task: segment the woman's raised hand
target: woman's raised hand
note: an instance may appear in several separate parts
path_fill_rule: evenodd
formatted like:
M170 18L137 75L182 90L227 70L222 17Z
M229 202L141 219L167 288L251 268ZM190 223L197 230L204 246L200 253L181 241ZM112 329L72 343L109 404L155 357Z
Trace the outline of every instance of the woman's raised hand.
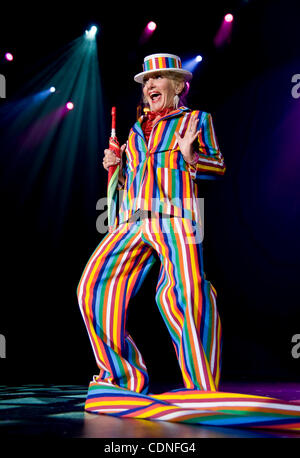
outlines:
M201 129L197 131L198 118L195 114L191 116L189 125L183 137L177 132L175 132L175 136L177 140L179 148L186 162L190 163L193 162L194 156L193 143L196 139L201 131Z

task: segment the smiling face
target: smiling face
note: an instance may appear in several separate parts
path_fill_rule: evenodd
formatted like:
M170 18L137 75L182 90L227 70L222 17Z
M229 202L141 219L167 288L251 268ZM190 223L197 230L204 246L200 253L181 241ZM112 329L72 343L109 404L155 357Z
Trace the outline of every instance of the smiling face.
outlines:
M174 96L182 91L184 87L184 81L178 82L168 77L162 72L155 72L144 78L143 87L143 92L144 96L148 103L151 111L160 111L165 108L174 106Z

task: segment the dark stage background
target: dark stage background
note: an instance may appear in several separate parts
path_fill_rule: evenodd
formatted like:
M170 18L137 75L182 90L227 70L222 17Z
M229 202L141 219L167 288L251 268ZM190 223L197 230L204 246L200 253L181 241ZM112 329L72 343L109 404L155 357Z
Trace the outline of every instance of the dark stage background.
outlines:
M84 126L78 154L73 157L71 182L64 196L62 217L58 218L57 211L64 188L64 175L55 161L55 171L60 177L58 189L51 188L49 177L54 171L55 140L29 188L27 179L39 160L39 149L30 151L27 156L21 155L13 140L22 134L16 129L13 133L1 118L1 285L0 330L6 341L6 358L0 358L0 384L39 383L87 384L98 371L77 303L76 288L86 263L103 236L96 231L97 200L106 194L106 174L101 165L101 155L110 135L110 107L116 104L118 111L118 135L121 143L125 142L129 129L136 119L136 107L141 95L139 86L133 81L133 75L141 71L144 56L156 52L171 52L185 58L201 53L204 61L195 70L187 106L212 112L217 136L227 165L226 175L221 180L202 182L201 196L205 198L205 225L204 252L207 277L218 290L218 306L223 326L223 381L299 381L300 359L292 357L293 335L300 334L299 292L300 100L292 96L292 77L300 72L299 26L300 14L299 1L250 1L197 2L187 5L169 4L167 12L158 4L127 4L120 7L104 7L104 3L73 5L46 3L35 8L1 6L1 72L7 79L7 99L0 99L2 117L7 103L25 87L37 68L43 68L43 60L82 34L91 23L101 26L97 38L104 118L99 127L102 133L95 150L86 157L85 142L93 133L88 124ZM132 300L128 326L145 358L153 384L180 383L180 376L173 348L155 305L155 289L158 265L150 273L138 295ZM212 43L226 12L234 13L235 19L230 42L218 49ZM159 26L149 41L141 45L139 38L149 19ZM3 53L9 49L16 58L10 63L3 61Z

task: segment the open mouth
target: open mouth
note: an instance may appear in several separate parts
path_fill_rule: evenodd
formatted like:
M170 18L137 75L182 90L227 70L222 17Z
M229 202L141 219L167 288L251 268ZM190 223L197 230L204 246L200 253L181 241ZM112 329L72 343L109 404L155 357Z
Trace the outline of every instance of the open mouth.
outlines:
M150 96L151 99L153 103L157 103L160 99L161 97L161 93L157 92L153 93Z

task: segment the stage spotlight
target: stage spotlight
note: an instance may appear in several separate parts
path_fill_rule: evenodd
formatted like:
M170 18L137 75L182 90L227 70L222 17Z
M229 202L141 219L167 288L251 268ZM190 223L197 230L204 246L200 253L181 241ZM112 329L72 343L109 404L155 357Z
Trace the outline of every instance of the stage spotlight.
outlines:
M85 168L88 184L85 188L87 203L92 199L93 190L99 181L99 172L95 169L93 151L103 151L106 142L104 96L102 89L97 48L97 38L101 31L100 25L95 40L86 39L85 28L90 30L91 25L81 29L81 36L75 38L61 47L57 52L49 54L43 63L43 67L24 83L15 95L0 105L0 127L1 135L0 156L7 161L1 179L10 186L13 181L19 174L19 165L27 170L22 185L21 203L30 201L37 182L39 183L41 170L47 169L46 178L42 183L37 214L37 222L42 228L51 227L51 240L60 240L66 219L66 209L72 201L72 190L73 176L77 176L77 166L81 156L83 140L86 154ZM2 50L2 63L6 63L6 67L14 66L18 58L15 49L7 47ZM4 54L9 51L14 54L14 62L5 61ZM53 218L52 209L55 215L55 222ZM51 162L47 161L51 155ZM93 35L95 29L91 29Z
M183 68L192 72L196 69L197 66L203 59L201 55L198 55L188 60L183 61L182 64Z
M147 29L151 32L155 31L155 30L157 26L155 22L154 21L150 21L147 25Z
M229 23L233 21L233 15L229 13L230 14L226 14L224 18L225 21Z
M5 59L8 61L12 61L13 59L13 55L12 54L8 52L8 53L5 54Z
M66 108L69 110L73 110L74 106L75 105L71 102L69 102L66 104Z
M91 30L87 30L86 29L85 34L88 39L94 39L96 35L97 31L98 30L96 26L93 26L89 29Z
M142 45L146 43L150 38L156 29L157 28L157 24L153 21L151 21L145 26L144 30L143 30L139 40L139 44Z
M231 38L233 25L233 16L230 12L223 17L223 19L221 25L214 38L214 43L216 47L221 47L231 42Z
M54 93L56 90L57 89L53 86L48 90L52 93Z

